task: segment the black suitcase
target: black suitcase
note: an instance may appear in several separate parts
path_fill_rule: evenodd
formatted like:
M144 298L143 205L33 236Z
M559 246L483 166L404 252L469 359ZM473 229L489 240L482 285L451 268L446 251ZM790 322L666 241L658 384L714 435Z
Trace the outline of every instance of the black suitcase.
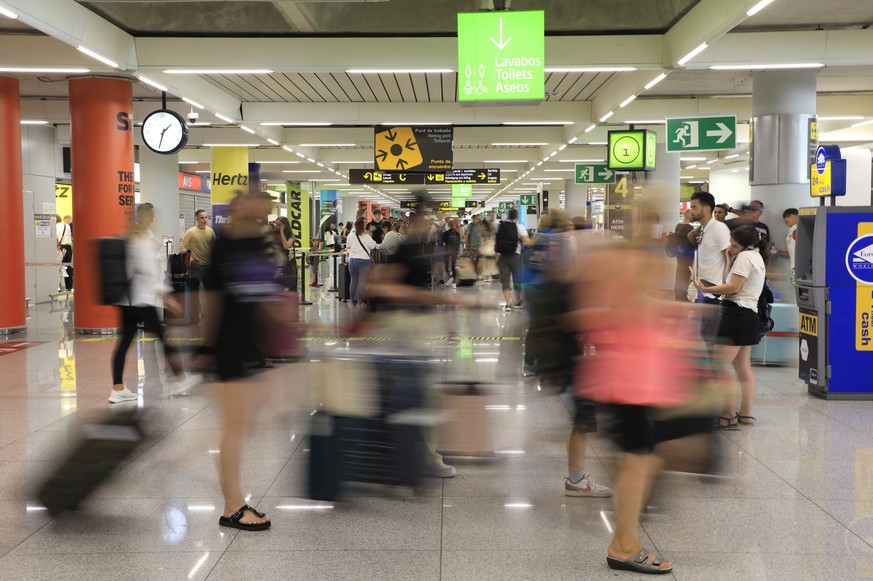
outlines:
M69 456L64 459L38 490L37 499L54 516L70 510L76 510L83 501L106 480L119 465L135 451L144 438L138 414L134 412L114 417L102 423L83 425L84 439Z
M171 282L173 289L173 297L179 302L182 307L182 312L180 316L176 317L171 316L167 310L165 314L165 323L169 325L194 325L199 323L199 289L196 294L191 292L191 285L189 279L175 279ZM199 283L198 279L193 279L196 281Z
M403 412L423 408L425 403L425 389L426 369L420 361L391 359L377 361L380 405L380 413L374 417L355 417L331 415L321 412L314 415L311 424L309 466L309 496L317 500L333 500L340 494L343 482L404 486L415 486L423 472L425 455L427 450L421 426L403 419Z
M98 240L98 261L100 269L100 296L102 304L107 305L126 303L129 286L126 264L126 239L119 237L107 237Z
M342 301L350 301L350 271L347 263L343 263L339 265L338 290L338 298Z

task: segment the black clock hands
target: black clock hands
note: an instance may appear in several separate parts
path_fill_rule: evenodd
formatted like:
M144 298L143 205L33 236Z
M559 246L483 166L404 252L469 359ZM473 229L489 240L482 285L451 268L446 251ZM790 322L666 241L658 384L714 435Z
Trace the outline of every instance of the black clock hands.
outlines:
M173 125L169 125L162 130L160 139L158 144L158 148L160 148L165 134L172 126Z

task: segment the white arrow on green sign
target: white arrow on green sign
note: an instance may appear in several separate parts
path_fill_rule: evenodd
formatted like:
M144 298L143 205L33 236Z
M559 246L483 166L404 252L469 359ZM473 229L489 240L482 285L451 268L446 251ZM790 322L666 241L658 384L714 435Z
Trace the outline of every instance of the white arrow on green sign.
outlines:
M517 12L482 12L458 14L458 102L513 101L542 101L544 97L544 74L545 52L543 11L521 11Z
M532 206L536 204L536 194L521 194L519 200L519 205L526 206Z
M615 172L609 169L606 164L577 164L575 167L575 184L614 184L616 180Z
M672 152L721 150L736 149L736 115L717 116L667 119L666 133L667 137L667 150Z

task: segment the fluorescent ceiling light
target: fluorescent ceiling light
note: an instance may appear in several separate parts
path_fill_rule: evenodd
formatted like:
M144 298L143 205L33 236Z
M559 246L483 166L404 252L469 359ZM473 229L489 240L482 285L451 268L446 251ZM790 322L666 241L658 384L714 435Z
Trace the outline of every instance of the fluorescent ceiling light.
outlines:
M536 147L545 146L549 144L546 142L509 142L505 143L491 143L491 146L524 147Z
M544 71L549 73L556 72L562 72L571 73L576 72L580 73L591 72L632 72L637 70L637 67L619 66L560 66L556 67L545 67Z
M680 176L680 179L692 179L696 176Z
M448 126L452 125L452 122L384 122L379 125L388 126Z
M358 145L355 143L302 143L297 145L300 147L355 147Z
M186 97L182 97L182 100L188 103L194 107L202 110L202 109L206 108L203 105Z
M91 70L86 68L75 68L53 67L0 67L0 73L25 73L68 74L76 74L80 73L83 74L91 72Z
M575 169L546 169L543 171L548 172L575 172Z
M562 151L567 148L567 144L562 144L558 149L557 151Z
M506 159L504 160L483 160L482 163L492 163L496 164L511 163L528 163L528 160L514 159Z
M873 119L869 120L868 120L857 123L852 124L851 127L853 128L865 126L872 124L873 124Z
M815 69L824 67L824 63L773 63L765 64L753 63L755 64L733 65L716 65L708 67L712 70L720 70L724 71L737 70L772 70L795 69Z
M443 73L447 74L455 72L454 69L446 68L437 68L433 69L349 69L344 72L354 74L402 74L406 73L410 74Z
M273 145L278 146L280 145L279 142L271 138L267 138L267 141Z
M637 95L633 94L630 96L622 102L620 103L619 107L622 108L626 107L628 105L636 99Z
M103 56L80 45L81 46L77 46L77 50L113 68L119 68L119 64Z
M756 14L771 3L774 1L772 0L761 0L760 2L751 8L746 12L747 16L752 16Z
M295 155L296 155L301 158L305 158L306 157L303 153L295 151L294 150ZM290 148L289 151L291 151Z
M609 111L608 113L604 115L600 118L600 122L602 123L606 121L614 115L614 111Z
M701 53L707 48L708 48L708 44L705 42L702 43L678 61L678 66L683 66L692 59Z
M137 74L140 81L157 89L164 92L168 92L169 90L168 88L148 78L141 74Z
M704 180L692 180L687 183L694 184L702 184L707 182Z
M686 167L685 169L689 170L696 169L698 165L694 164Z
M272 161L274 160L267 161L251 160L252 163L258 163L263 165L266 164L280 164L284 165L287 164L289 165L298 164L301 162L295 161Z
M706 162L709 165L713 164L719 161L719 160L717 157L716 159L710 160Z
M195 173L207 173L205 174L211 173L210 170L195 170L194 174Z
M241 125L240 128L241 129L246 132L250 134L255 134L255 131L252 129L244 125Z
M568 144L573 144L578 140L578 136L573 136L568 142Z
M313 174L322 173L321 170L283 170L282 173L300 173Z
M235 123L235 120L231 118L220 113L215 113L215 116L219 119L226 122L227 123L231 123L231 124Z
M0 7L0 15L4 16L11 19L16 19L18 18L17 14L7 9Z
M724 158L725 160L734 159L739 157L739 154L732 154L730 155L729 155Z
M597 126L596 124L592 124L587 128L585 129L585 133L588 133L594 130Z
M622 123L630 125L656 125L665 124L666 122L665 120L649 119L643 119L641 120L623 120Z
M232 74L242 75L245 74L270 74L274 71L267 69L189 69L184 68L180 69L169 69L162 71L166 74L187 75Z
M262 122L258 125L265 126L315 126L313 127L330 126L334 123L326 122L308 122L286 121L281 122Z
M255 143L205 143L201 146L206 147L257 147L261 144Z
M311 163L316 163L316 160L315 160L311 158L307 157L306 160Z
M562 126L571 125L575 122L569 121L508 121L500 123L503 125L510 126L532 126L551 125Z
M188 123L188 127L195 126L210 126L213 124L209 122L195 122L193 123Z
M667 74L665 73L661 73L651 81L644 86L644 90L649 90L666 78Z
M564 160L557 160L558 162L571 163L605 163L606 159L568 159Z
M862 120L866 118L863 116L822 116L817 118L820 121L835 121Z
M680 161L706 161L707 157L702 157L691 156L687 157L680 157Z
M593 141L588 143L590 145L607 145L607 142L605 141Z
M20 123L22 125L44 125L48 124L48 121L38 120L21 120Z
M312 181L325 182L341 182L345 180L338 179L334 179L330 178L326 179L321 179L317 178L314 180L310 180Z

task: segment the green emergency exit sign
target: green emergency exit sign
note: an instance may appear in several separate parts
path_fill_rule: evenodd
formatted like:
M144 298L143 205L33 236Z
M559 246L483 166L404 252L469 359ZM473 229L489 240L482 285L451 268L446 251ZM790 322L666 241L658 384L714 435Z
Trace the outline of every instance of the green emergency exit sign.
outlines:
M458 102L517 101L542 101L544 97L544 74L545 52L543 11L458 13Z

